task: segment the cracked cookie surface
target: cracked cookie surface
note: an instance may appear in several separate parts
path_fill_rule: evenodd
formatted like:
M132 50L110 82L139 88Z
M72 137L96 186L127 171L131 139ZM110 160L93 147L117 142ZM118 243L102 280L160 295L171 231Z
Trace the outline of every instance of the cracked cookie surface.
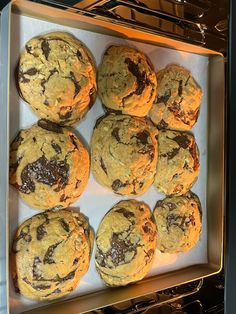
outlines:
M161 252L166 253L174 253L185 252L189 250L195 246L198 242L201 231L201 225L202 218L201 207L199 199L193 192L189 192L184 195L173 197L166 197L164 200L158 201L154 210L154 216L156 221L157 227L157 247Z
M99 226L96 237L96 247L95 263L98 272L107 285L112 286L123 286L142 279L149 271L152 265L156 246L156 227L154 218L149 208L145 203L134 200L126 200L118 202L104 217Z
M120 113L143 117L147 115L156 96L156 76L151 64L144 54L132 48L125 46L111 46L106 51L98 71L98 92L102 102L108 110L114 110Z
M33 125L31 128L20 131L17 136L12 142L10 150L10 182L18 191L20 195L30 206L41 209L64 208L75 201L81 194L84 190L88 180L90 164L89 155L86 149L77 137L70 131L46 120L43 119L38 121L38 125Z
M160 131L158 138L158 146L159 154L156 173L154 183L158 190L168 195L181 195L187 192L193 185L197 179L200 169L199 152L194 136L189 133L169 130L164 131Z
M156 170L157 156L157 142L156 138L158 131L148 119L135 117L124 115L117 115L111 114L98 119L94 129L91 141L91 165L93 174L99 183L109 188L115 193L125 195L139 195L145 192L153 182Z
M80 279L88 271L92 245L90 241L90 228L88 222L82 214L66 210L61 210L57 211L48 211L38 214L27 220L20 226L15 235L13 246L13 278L16 290L24 296L31 299L40 300L48 300L61 297L69 293L75 289Z
M96 71L89 51L80 41L68 33L60 32L54 32L33 38L26 43L25 48L20 57L18 73L18 85L21 96L31 107L38 116L63 125L71 125L80 120L86 113L95 100L96 94Z
M151 119L159 129L190 130L196 122L198 118L202 95L202 91L190 72L183 67L176 65L168 65L167 67L157 72L157 97L149 113Z

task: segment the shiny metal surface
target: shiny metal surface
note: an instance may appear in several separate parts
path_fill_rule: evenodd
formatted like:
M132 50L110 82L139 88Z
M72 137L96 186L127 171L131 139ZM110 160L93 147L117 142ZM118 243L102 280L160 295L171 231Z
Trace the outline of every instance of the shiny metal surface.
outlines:
M98 17L105 17L110 20L116 20L122 23L129 23L131 27L134 26L143 29L148 29L162 35L167 36L183 41L203 46L225 53L227 45L227 9L228 1L224 0L217 0L213 1L207 0L120 0L82 0L78 1L62 0L33 0L37 2L67 9L79 10L80 13Z

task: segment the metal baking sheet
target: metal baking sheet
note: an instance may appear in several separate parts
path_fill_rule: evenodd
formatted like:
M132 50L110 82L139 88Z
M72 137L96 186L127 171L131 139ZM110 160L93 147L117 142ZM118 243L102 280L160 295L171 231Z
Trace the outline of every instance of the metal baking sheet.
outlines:
M192 280L220 270L221 264L218 257L221 256L221 243L214 249L212 245L212 226L209 222L209 210L212 214L214 210L209 203L209 175L212 166L209 166L209 147L209 123L211 123L211 106L212 98L209 92L209 86L211 86L212 74L211 66L215 68L211 55L204 55L158 46L158 40L156 45L121 38L79 28L66 26L59 23L52 23L43 19L38 18L10 12L10 25L9 40L10 44L9 67L9 140L12 140L20 129L29 127L38 120L27 104L20 98L16 88L14 72L21 52L26 42L31 38L47 32L58 31L66 31L72 34L85 43L92 53L98 67L105 49L112 44L122 44L137 48L145 53L150 59L154 66L156 71L171 63L179 64L190 70L202 89L204 94L202 100L200 115L197 123L191 131L195 136L200 152L200 160L201 168L199 177L192 190L199 196L202 205L203 217L202 234L199 242L190 252L175 254L164 254L157 251L152 269L146 279L135 285L124 288L112 289L106 288L95 269L93 253L88 273L83 277L75 291L69 295L57 301L45 302L30 301L14 292L12 281L9 275L9 301L10 313L15 314L34 309L49 304L60 302L60 307L51 307L62 313L61 301L77 297L78 305L85 299L86 305L80 309L78 308L73 312L72 307L70 313L77 313L111 303L120 301L126 298L147 293L172 284L179 284L185 281ZM90 178L85 191L78 201L70 206L75 210L81 210L89 219L91 225L95 231L105 213L117 202L126 198L114 194L98 184L90 172ZM10 187L8 207L9 213L9 250L12 243L13 235L17 228L23 221L41 211L32 209L19 198L14 188ZM86 116L84 120L75 127L85 141L89 144L91 136L96 119L104 114L99 97L96 102ZM153 185L145 194L136 198L147 203L153 211L156 201L165 197L159 193ZM92 303L96 295L109 296L110 292L111 300L104 300L100 296L100 301ZM164 280L167 278L166 284L158 286L158 281ZM221 217L222 209L220 203L217 216ZM216 256L215 263L211 263L211 254ZM217 233L222 233L222 227ZM167 276L173 276L174 281ZM38 313L43 313L42 307ZM188 269L193 272L188 274ZM90 305L87 304L90 298Z

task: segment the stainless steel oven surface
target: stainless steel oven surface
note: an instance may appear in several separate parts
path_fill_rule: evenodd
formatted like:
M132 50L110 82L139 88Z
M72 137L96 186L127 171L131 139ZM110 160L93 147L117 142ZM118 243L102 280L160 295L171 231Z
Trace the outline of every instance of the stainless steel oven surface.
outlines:
M135 0L95 1L42 0L38 1L13 0L3 10L1 16L1 101L4 105L0 109L0 119L1 145L0 156L3 166L0 175L0 221L2 226L0 236L3 253L0 257L1 269L0 275L1 309L3 313L64 313L84 313L89 311L95 313L158 313L157 306L164 306L161 313L193 313L198 310L202 310L202 303L190 298L203 289L205 282L202 278L219 273L223 265L223 234L225 203L225 161L226 155L225 136L226 132L225 119L225 56L227 39L226 2L201 1L149 0L139 1ZM170 63L178 63L190 69L203 89L204 94L199 119L193 131L200 149L201 169L199 178L192 190L200 196L203 210L203 224L201 240L196 247L188 253L170 255L157 252L152 270L146 278L134 285L117 288L106 288L96 272L94 265L94 251L89 270L75 291L65 298L49 302L31 302L15 293L12 281L9 254L14 233L19 224L38 212L21 201L8 182L9 144L19 130L36 122L37 118L20 98L16 89L14 73L22 47L28 39L43 33L56 30L67 31L74 34L88 46L98 65L107 46L112 43L131 45L145 52L153 63L156 71ZM79 208L89 217L90 223L96 232L100 219L111 206L122 198L108 193L98 186L91 174L89 184L84 194L74 206ZM96 119L104 113L98 98L95 104L80 125L76 128L89 144L92 129ZM148 203L152 210L158 199L164 198L152 187L141 199ZM101 209L99 213L94 214L98 205ZM221 310L223 304L219 303L216 309ZM182 297L187 302L177 301ZM219 281L213 287L220 286Z

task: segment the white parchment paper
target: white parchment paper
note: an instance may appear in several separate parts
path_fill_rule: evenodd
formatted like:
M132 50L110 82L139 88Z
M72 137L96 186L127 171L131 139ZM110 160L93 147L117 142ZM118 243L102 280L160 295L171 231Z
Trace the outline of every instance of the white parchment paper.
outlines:
M33 37L45 33L55 31L66 31L75 35L78 39L82 40L92 53L96 61L97 67L100 63L102 55L107 47L112 44L122 44L132 46L146 53L155 67L156 71L171 63L179 64L189 69L204 92L199 119L193 130L200 152L201 171L198 180L192 189L199 197L202 205L203 217L202 234L199 242L190 252L175 254L164 254L157 251L154 263L148 277L196 264L207 262L207 237L206 214L206 189L207 157L207 110L208 62L208 57L184 52L128 40L68 27L28 17L12 14L11 51L11 65L10 112L10 136L12 140L20 129L29 127L38 120L36 116L19 96L15 84L14 72L21 52L26 42ZM80 209L89 219L91 225L96 232L100 221L106 212L116 203L126 197L118 196L98 184L90 172L90 178L85 191L78 201L70 206L76 210ZM16 228L24 221L41 211L32 209L19 198L14 188L10 187L9 204L10 218L10 247ZM76 290L64 299L70 298L106 288L95 269L93 252L89 270L80 282ZM84 119L76 128L89 145L92 132L96 119L104 114L99 98ZM10 275L10 295L11 313L14 314L46 304L50 302L38 302L30 301L15 293ZM163 199L164 195L157 192L153 185L146 193L137 199L145 202L153 209L158 199Z

